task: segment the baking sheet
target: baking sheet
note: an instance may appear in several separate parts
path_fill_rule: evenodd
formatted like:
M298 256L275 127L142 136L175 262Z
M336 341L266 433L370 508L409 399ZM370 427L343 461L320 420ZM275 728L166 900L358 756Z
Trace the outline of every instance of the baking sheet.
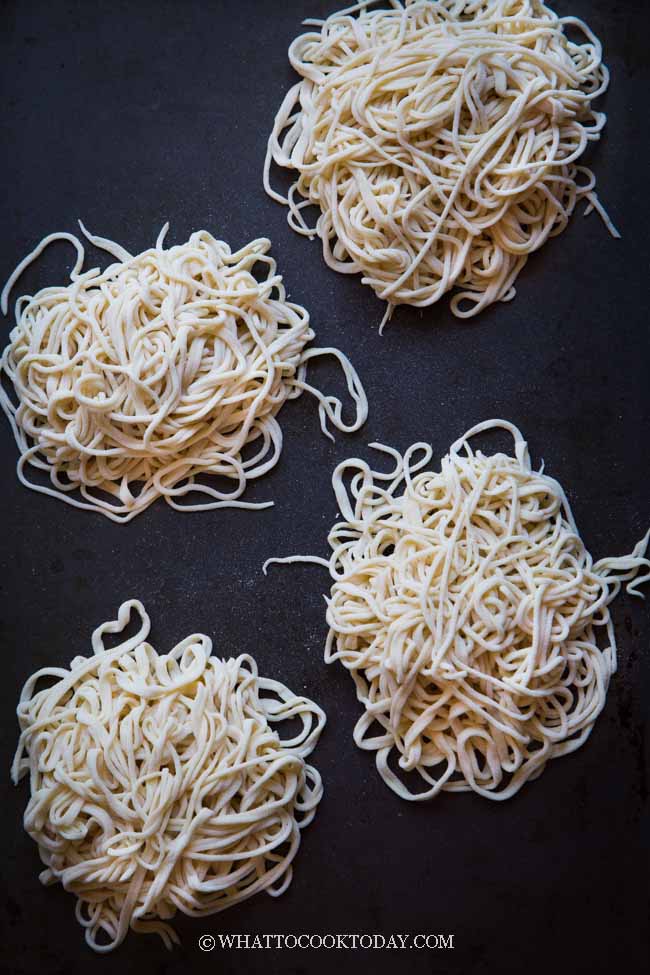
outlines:
M1 724L3 899L0 967L17 974L160 971L326 972L368 964L397 971L484 973L626 970L644 945L647 908L647 719L649 692L649 620L646 605L623 595L613 607L621 660L606 706L586 746L552 765L507 804L492 803L472 794L444 795L432 804L407 804L385 788L370 755L354 748L351 731L359 712L351 679L343 669L323 665L325 571L311 566L274 567L265 579L260 566L268 556L295 553L326 554L326 534L337 513L329 479L336 463L348 456L373 457L367 445L376 439L403 449L415 440L430 440L438 457L472 424L496 415L519 424L535 458L565 486L586 544L595 556L628 552L648 527L649 426L647 111L649 5L588 0L556 3L556 10L584 17L602 41L612 74L606 134L591 156L600 195L624 238L614 242L596 216L574 217L568 230L532 259L518 281L516 301L494 307L470 323L453 319L446 300L425 311L400 308L382 338L377 333L383 306L357 278L336 275L324 266L319 246L291 233L282 208L266 197L260 183L267 134L286 88L294 81L285 53L304 16L325 16L334 6L322 0L196 2L24 0L2 4L3 172L0 278L47 232L75 229L75 220L137 252L152 244L163 221L171 221L170 243L204 227L236 248L257 236L269 236L291 297L309 308L319 344L336 345L351 357L367 389L371 414L362 432L330 442L320 435L316 404L308 395L286 405L280 416L285 442L281 462L247 492L248 500L276 500L273 510L178 514L161 502L124 527L23 489L15 477L16 450L7 422L0 422L3 479ZM133 935L113 955L99 959L86 948L70 894L40 886L38 852L20 826L28 788L9 785L8 770L17 736L15 704L23 681L39 666L63 664L88 649L91 631L129 597L142 598L153 620L153 645L164 651L192 631L209 633L220 656L251 651L262 671L313 697L327 711L328 726L312 759L324 778L325 796L296 860L293 885L278 901L263 894L212 919L176 918L184 945L169 955L158 938ZM199 950L198 936L218 933L452 933L454 950ZM72 249L59 243L26 273L15 295L62 280L71 265ZM322 386L343 389L337 369L323 364L312 373Z

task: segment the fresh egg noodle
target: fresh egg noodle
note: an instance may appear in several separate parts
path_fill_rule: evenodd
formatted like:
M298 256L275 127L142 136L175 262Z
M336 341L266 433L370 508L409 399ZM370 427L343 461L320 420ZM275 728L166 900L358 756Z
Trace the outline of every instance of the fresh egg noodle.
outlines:
M178 912L201 917L219 912L262 891L278 897L289 885L302 829L312 820L323 792L320 776L305 760L315 746L326 720L322 709L277 681L260 677L254 659L246 654L226 660L211 655L212 641L201 633L188 636L168 654L158 654L147 641L151 623L140 601L130 600L121 606L116 621L104 623L92 635L92 656L75 656L68 669L48 667L34 674L24 686L18 709L21 735L12 770L14 783L29 774L31 796L24 817L24 827L37 844L45 868L40 879L45 884L60 883L77 897L77 918L86 930L86 942L98 952L110 951L122 942L129 930L158 933L168 948L179 939L168 921ZM124 631L133 612L140 617L138 633L114 647L105 646L104 636ZM273 725L290 718L300 719L301 729L288 740L281 740ZM36 690L44 678L51 686Z
M609 85L599 40L579 18L557 16L540 0L422 0L404 5L394 0L390 9L367 10L368 3L305 24L318 28L296 38L289 48L289 61L302 79L290 89L278 111L268 145L263 184L269 194L289 207L288 222L300 234L321 238L325 262L336 271L358 274L388 305L382 328L396 305L429 306L452 288L458 289L450 303L455 316L471 317L494 302L513 299L515 281L530 254L564 229L580 197L600 212L614 236L619 236L595 195L593 173L576 164L591 141L598 140L607 118L591 104ZM286 197L272 188L270 180L271 162L298 175ZM315 227L308 227L301 210L313 203L322 211ZM567 33L583 35L581 44Z
M306 309L288 300L267 239L254 240L237 252L205 231L194 232L186 244L163 248L167 224L152 248L134 257L114 242L85 233L90 241L116 258L108 268L83 271L84 249L77 237L63 232L46 237L12 274L1 296L5 315L10 290L25 268L54 240L70 241L78 254L69 285L48 287L16 301L16 323L0 363L0 370L13 385L14 398L5 387L0 388L0 402L11 424L19 450L18 476L26 486L123 523L130 520L161 496L174 508L191 511L229 506L261 509L272 502L254 504L239 500L248 483L276 465L282 446L282 433L276 417L284 402L307 390L318 398L321 427L328 437L327 420L344 432L359 429L368 414L365 392L348 358L334 348L305 348L314 336ZM308 360L320 355L334 355L342 367L357 414L351 423L344 422L340 400L317 390L305 380ZM28 481L27 468L47 472L52 486ZM199 480L204 475L218 476L224 486Z
M645 557L650 531L629 556L594 561L581 540L564 491L555 479L532 469L527 445L518 429L506 421L492 420L479 424L454 443L437 473L429 469L432 447L418 442L402 455L390 447L372 444L395 462L389 474L377 471L358 458L338 465L332 480L342 520L330 532L331 559L310 559L329 567L333 582L328 602L326 662L339 661L351 672L364 713L355 726L354 739L358 747L376 752L376 765L386 784L404 799L427 800L442 791L474 791L490 799L507 799L542 772L549 760L574 751L584 743L604 705L610 679L617 667L617 646L609 606L625 582L650 565ZM514 437L515 453L486 455L470 446L473 435L503 427ZM402 774L413 772L422 789L411 792ZM388 763L394 756L402 778ZM639 595L630 581L627 591ZM634 585L650 580L647 573Z

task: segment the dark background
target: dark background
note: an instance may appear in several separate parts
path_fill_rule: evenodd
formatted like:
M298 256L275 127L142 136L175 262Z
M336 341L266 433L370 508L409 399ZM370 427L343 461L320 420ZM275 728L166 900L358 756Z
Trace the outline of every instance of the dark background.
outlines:
M371 416L359 435L328 441L319 433L316 403L306 395L281 411L285 449L278 467L248 492L248 499L276 499L276 508L259 512L229 510L182 515L160 502L125 527L28 491L15 479L16 448L4 418L0 424L2 460L1 731L3 882L0 964L15 975L203 971L297 973L375 968L418 973L602 972L627 969L647 958L648 864L647 782L648 610L624 594L614 608L621 662L605 710L583 750L559 761L508 803L492 803L472 794L444 795L432 804L407 804L389 791L350 736L359 711L351 679L342 668L323 666L325 571L304 565L260 573L264 558L293 552L325 554L326 532L337 513L329 479L334 464L378 439L403 449L415 440L430 440L438 456L470 425L496 415L517 422L529 439L532 455L565 485L586 543L595 556L628 552L648 526L648 269L648 40L650 4L591 0L556 3L560 12L583 16L603 41L612 76L605 137L591 154L601 197L624 238L614 242L597 217L576 214L567 232L532 258L519 280L515 302L495 307L469 323L453 319L446 300L423 312L400 308L382 339L377 334L382 304L356 280L327 270L317 245L291 233L283 209L265 196L260 182L266 139L282 97L293 78L285 53L304 16L322 16L333 10L329 0L195 2L22 0L1 5L2 152L0 279L46 234L75 228L76 218L135 252L151 246L163 221L171 220L170 243L204 227L238 248L253 237L269 235L291 296L308 305L320 344L334 344L349 354L366 384ZM70 894L38 884L38 851L20 827L28 786L13 789L7 775L17 736L15 705L23 681L38 667L65 663L89 647L90 632L128 597L140 597L153 617L153 641L162 652L197 629L211 635L221 656L251 651L265 673L311 695L328 713L328 725L313 758L327 787L317 818L304 835L291 889L278 902L264 895L204 921L178 917L183 946L169 955L158 938L133 935L111 956L97 957L85 946ZM198 935L217 932L454 933L454 951L199 951ZM24 276L14 296L65 279L73 251L60 243ZM317 382L338 389L342 382L333 367L316 367Z

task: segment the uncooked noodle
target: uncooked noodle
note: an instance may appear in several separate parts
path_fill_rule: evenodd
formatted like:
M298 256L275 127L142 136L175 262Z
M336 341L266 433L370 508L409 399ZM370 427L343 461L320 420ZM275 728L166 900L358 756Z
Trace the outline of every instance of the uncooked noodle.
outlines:
M278 111L268 145L263 182L270 196L289 207L288 221L296 232L321 239L326 264L338 272L358 274L388 306L383 325L397 304L429 306L452 288L459 289L450 302L455 315L468 318L495 301L509 301L515 294L514 283L530 254L564 229L580 197L600 212L614 236L619 236L595 195L593 173L577 163L590 142L599 139L607 117L591 105L607 88L609 79L598 40L581 19L559 16L538 0L419 0L404 6L393 0L390 9L367 10L368 3L306 23L316 28L294 39L288 58L301 80L290 89ZM270 175L272 161L297 177L287 196L272 188ZM301 211L312 203L322 210L315 227L308 226ZM582 33L582 44L569 34Z
M47 667L34 674L25 684L17 711L22 733L12 769L14 783L28 774L31 793L23 821L46 866L40 877L44 884L60 883L77 897L77 918L86 930L86 942L98 952L110 951L122 942L129 930L157 933L168 948L179 939L168 921L178 912L200 917L224 910L262 890L277 897L289 886L302 828L312 820L323 791L319 773L305 762L326 723L319 706L276 681L260 677L254 659L246 654L226 660L211 655L212 641L201 633L188 636L167 655L159 655L146 640L151 623L140 601L130 600L120 607L117 620L103 624L92 634L92 655L74 657L69 668ZM138 633L109 648L104 635L123 632L133 612L141 618ZM272 726L292 717L300 720L301 728L284 742ZM36 690L44 679L51 686Z
M194 232L187 243L164 249L166 224L154 247L134 257L113 242L84 232L90 241L116 258L103 272L96 268L83 272L84 249L79 239L67 233L51 234L15 269L2 294L2 310L6 314L9 291L27 266L54 240L69 241L78 254L69 285L46 288L17 300L15 325L0 365L14 392L0 386L0 403L10 421L19 451L18 476L26 486L125 523L161 496L174 508L191 511L229 506L260 509L273 502L251 503L239 500L248 483L276 465L282 446L282 431L275 416L286 401L307 390L318 398L321 428L328 437L327 420L344 432L359 429L367 415L367 397L350 361L336 348L305 348L314 336L306 309L288 300L267 239L254 240L237 252L205 231ZM345 423L341 402L306 382L307 362L320 355L333 355L342 367L356 411L355 420ZM26 470L30 467L47 473L52 486L28 480Z
M527 445L518 429L507 421L493 420L479 424L454 443L437 473L428 468L433 448L417 442L403 454L375 443L395 464L389 474L376 471L360 458L347 461L335 468L333 484L342 519L330 532L331 558L311 560L329 567L333 583L328 601L326 662L338 660L351 672L364 712L353 731L357 746L376 752L376 765L384 781L402 798L422 800L447 791L473 791L492 799L507 799L542 772L549 760L569 753L583 745L604 705L610 680L617 667L617 647L609 606L625 581L633 594L650 573L630 583L640 568L650 568L646 553L650 531L629 556L594 561L580 538L565 492L555 479L532 469ZM473 435L501 427L515 438L514 456L476 452L468 444ZM394 753L400 773L415 773L421 789L413 792L388 762Z

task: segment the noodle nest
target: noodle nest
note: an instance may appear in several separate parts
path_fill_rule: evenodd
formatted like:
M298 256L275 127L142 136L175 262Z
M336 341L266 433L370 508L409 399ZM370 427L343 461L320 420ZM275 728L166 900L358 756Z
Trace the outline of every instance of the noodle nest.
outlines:
M327 421L345 432L358 429L367 417L367 402L361 383L347 358L336 349L305 348L314 336L306 309L288 300L267 239L254 240L237 252L205 231L195 232L185 244L164 248L165 226L154 247L134 257L114 242L85 233L89 240L117 258L103 273L96 268L83 272L84 250L78 238L66 233L49 235L16 269L3 291L3 312L13 283L50 242L66 239L78 250L69 285L45 288L16 302L16 324L1 360L0 369L14 389L0 387L0 402L11 424L20 453L17 475L26 486L125 523L162 496L175 509L196 511L227 506L261 508L273 502L251 503L238 500L249 482L270 470L278 462L283 436L276 415L286 401L307 390L318 398L321 427L328 437ZM349 425L342 418L342 402L306 383L307 361L318 355L334 355L341 364L357 415ZM27 467L46 472L52 486L27 480Z
M382 327L396 305L429 306L454 287L451 309L459 317L471 317L495 301L509 301L515 294L514 283L529 255L565 228L579 198L588 198L588 212L596 207L614 236L619 236L594 193L594 174L577 163L590 142L598 140L607 116L594 110L591 103L606 90L609 80L599 41L583 22L573 17L561 18L539 0L419 0L404 7L395 0L389 9L367 10L368 3L307 24L317 28L295 38L289 49L289 61L301 79L287 94L277 114L268 145L263 184L271 197L289 206L288 223L300 234L320 237L326 263L337 272L358 274L388 306ZM287 197L271 188L271 162L297 175ZM322 211L315 227L308 227L301 210L312 203Z
M580 537L561 484L531 466L527 445L517 427L496 419L478 425L453 444L438 473L427 468L433 450L425 443L414 444L403 456L392 448L373 444L395 462L389 474L373 470L361 459L348 460L337 467L332 480L342 518L329 535L331 560L298 558L327 565L334 580L328 600L326 662L340 661L351 673L364 712L354 728L354 741L361 748L376 752L376 765L386 784L404 799L425 800L441 792L472 790L490 799L506 799L541 774L549 760L572 752L584 743L604 705L608 686L617 664L616 639L608 607L624 583L650 564L645 555L650 531L629 556L593 561ZM516 456L475 452L468 442L475 434L500 428L512 433ZM647 573L634 585L650 580ZM397 772L388 764L397 758Z
M92 635L92 657L76 656L68 669L47 667L30 677L23 690L17 712L22 733L11 772L15 783L29 773L31 795L24 817L25 829L38 845L45 868L40 877L44 884L60 883L77 897L77 919L86 928L86 942L98 952L110 951L122 942L129 930L158 933L168 948L179 939L168 922L178 911L195 917L217 913L263 890L276 897L289 886L302 828L312 820L323 791L320 776L305 760L315 746L326 719L321 708L278 682L260 677L254 659L246 654L226 660L211 655L211 639L200 634L190 635L164 656L146 642L151 623L141 603L132 599L120 607L117 621L102 624ZM116 647L106 647L103 637L124 631L134 611L140 618L139 631ZM283 742L272 726L291 717L300 719L300 730ZM55 683L39 691L36 683L54 678Z

